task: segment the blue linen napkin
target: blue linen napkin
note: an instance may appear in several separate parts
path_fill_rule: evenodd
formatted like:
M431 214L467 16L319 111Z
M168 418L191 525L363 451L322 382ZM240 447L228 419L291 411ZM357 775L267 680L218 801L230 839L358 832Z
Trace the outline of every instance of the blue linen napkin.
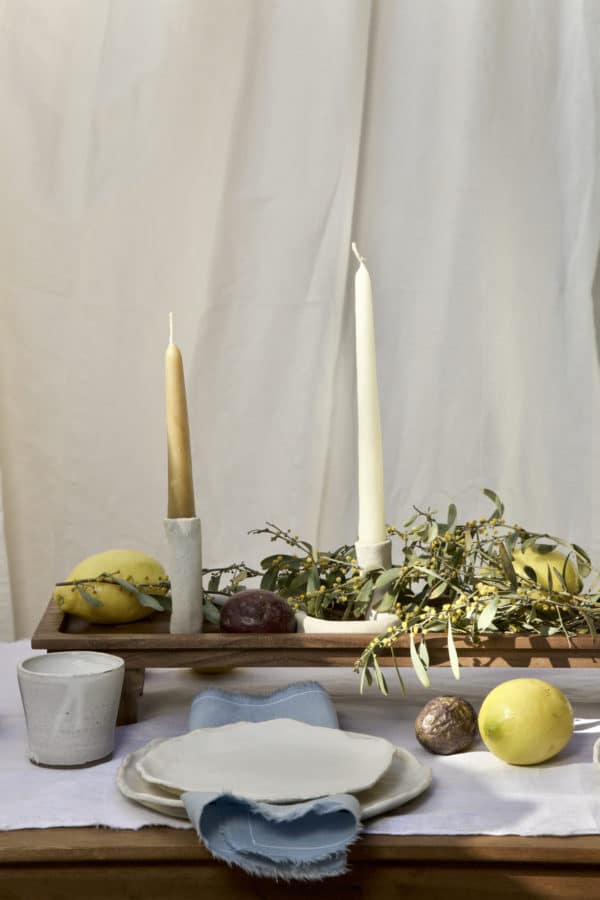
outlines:
M316 880L343 874L346 870L347 849L357 838L360 828L360 806L356 798L347 794L339 794L299 803L287 804L269 804L225 793L188 792L181 795L190 819L199 836L214 856L228 863L237 865L252 875L290 880Z
M215 727L241 721L258 722L281 718L290 718L313 725L335 728L339 727L337 713L329 695L318 682L306 681L292 684L263 697L253 695L234 693L216 688L210 688L197 695L192 702L189 721L190 730L205 727Z
M214 856L257 876L288 879L315 880L342 874L346 869L347 849L357 838L360 828L360 805L354 796L342 794L292 804L274 804L256 801L226 793L187 792L181 795L190 819L201 839ZM265 696L247 695L211 688L199 693L192 702L189 721L190 730L205 727L216 727L240 721L258 722L281 718L288 718L324 727L339 728L337 713L329 695L318 682L307 681L295 683Z

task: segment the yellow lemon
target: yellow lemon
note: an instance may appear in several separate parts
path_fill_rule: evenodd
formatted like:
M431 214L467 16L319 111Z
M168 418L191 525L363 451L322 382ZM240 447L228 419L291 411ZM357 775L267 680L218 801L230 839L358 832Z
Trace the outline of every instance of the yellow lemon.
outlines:
M528 578L527 568L534 572L536 583L547 590L549 586L548 566L552 574L553 589L560 592L563 588L555 569L563 576L568 590L571 594L577 594L582 589L583 583L579 574L578 567L572 556L567 559L566 555L557 549L543 553L530 546L524 550L514 551L512 560L515 571L522 578Z
M519 678L507 681L494 688L486 697L479 712L478 723L481 736L488 749L505 762L516 765L533 765L549 759L558 753L569 741L573 732L573 713L569 702L561 691L543 680L530 678Z
M82 583L81 588L101 605L93 605L86 601L76 586L57 586L53 594L53 598L62 611L76 615L90 622L102 624L116 624L136 621L152 614L153 609L140 604L134 593L116 584L106 583ZM153 584L167 580L167 575L159 562L141 551L133 550L115 549L96 554L85 559L76 566L65 580L69 582L96 578L102 574L110 574L139 587L143 591L143 584Z

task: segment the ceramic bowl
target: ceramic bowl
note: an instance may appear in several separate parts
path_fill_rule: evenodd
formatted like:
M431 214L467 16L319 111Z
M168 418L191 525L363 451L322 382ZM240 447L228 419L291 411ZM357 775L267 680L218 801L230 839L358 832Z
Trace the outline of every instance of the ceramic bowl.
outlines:
M349 620L331 621L310 616L303 612L296 612L297 632L328 634L378 634L386 631L388 627L394 626L400 621L398 615L391 613L376 613L372 618L361 620Z

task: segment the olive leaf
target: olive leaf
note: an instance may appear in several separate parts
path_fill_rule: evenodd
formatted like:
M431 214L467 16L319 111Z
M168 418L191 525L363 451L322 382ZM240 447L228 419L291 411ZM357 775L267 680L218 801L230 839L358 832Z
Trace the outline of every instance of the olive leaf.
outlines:
M355 605L358 609L364 608L369 605L373 588L373 579L367 578L356 596Z
M488 602L477 618L477 627L479 631L485 631L492 623L495 617L498 607L498 597L492 597Z
M454 642L451 619L448 617L447 646L451 668L456 681L460 679L460 666Z
M406 695L406 689L405 684L400 671L395 653L391 643L389 648L391 656L393 662L397 677L398 678L403 695Z
M76 588L84 601L88 604L93 607L100 607L104 606L104 603L93 596L87 591L83 588L81 584L77 584Z
M209 592L218 592L220 583L220 574L214 574L209 578L208 589Z
M398 567L393 567L386 570L381 574L378 577L375 582L375 588L378 589L386 587L402 575L402 570Z
M448 508L447 519L447 524L448 530L452 530L456 522L457 516L457 508L454 503L450 503Z
M309 593L317 591L320 585L319 571L314 565L309 571L307 581L306 589L308 594Z
M365 683L370 687L372 683L372 676L367 662L362 668L359 686L359 690L360 694L364 693Z
M498 553L501 566L502 569L513 590L516 590L518 584L517 577L512 561L511 557L504 543L500 542L498 549Z
M494 503L494 511L489 518L501 518L504 513L504 505L497 494L492 490L485 487L482 492Z
M410 655L413 666L418 679L424 687L430 687L430 680L426 669L416 649L414 637L413 633L411 631L410 638Z
M597 632L593 618L583 609L581 609L581 613L582 617L586 623L591 636L595 639L597 638Z
M432 522L429 527L427 534L427 540L430 544L435 538L437 538L440 530L437 522Z
M386 592L382 598L377 605L378 612L388 612L393 609L395 605L396 599L392 593Z
M581 547L576 544L570 544L577 557L577 562L579 571L582 577L585 578L591 573L592 567L590 557Z
M443 581L435 587L431 592L428 599L432 600L436 599L442 596L447 590L449 585L447 581Z
M278 574L276 570L273 569L269 570L262 576L260 584L261 589L272 591L275 588Z
M379 664L376 656L374 655L372 659L374 674L376 680L379 688L381 692L385 695L389 695L389 692L385 678Z
M203 605L203 611L204 619L213 624L218 625L220 624L220 612L218 608L209 600L205 598Z
M163 604L155 597L144 593L133 584L112 574L111 580L136 597L139 603L143 606L148 607L160 612L163 612Z

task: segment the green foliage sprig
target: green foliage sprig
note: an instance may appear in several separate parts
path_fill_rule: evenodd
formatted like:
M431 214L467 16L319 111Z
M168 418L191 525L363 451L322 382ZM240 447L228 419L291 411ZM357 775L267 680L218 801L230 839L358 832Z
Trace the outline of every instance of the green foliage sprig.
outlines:
M398 624L372 639L354 665L361 676L361 689L374 681L385 694L388 688L377 659L383 654L392 654L395 641L409 634L411 658L415 671L423 684L429 685L427 634L446 633L449 659L456 678L460 670L453 636L461 634L477 644L482 634L498 633L563 634L568 638L581 634L596 636L600 623L600 573L592 567L589 555L579 546L558 537L505 523L503 503L494 491L483 490L494 506L489 516L459 523L456 506L451 503L443 520L434 510L414 508L414 514L399 528L388 525L388 534L400 545L401 561L388 569L363 572L358 568L353 545L347 543L330 552L317 552L310 543L271 523L250 533L284 543L288 550L263 558L259 573L261 587L278 592L296 609L318 617L334 620L362 618L371 607L398 614ZM518 562L520 553L531 548L539 558L558 550L562 553L560 566L548 564L545 570ZM232 589L245 587L243 578L236 578Z
M360 571L353 544L344 544L329 552L317 551L310 543L272 523L250 532L283 545L282 550L263 559L258 570L242 562L205 570L205 617L218 625L217 595L229 596L249 587L247 581L260 579L260 586L285 598L294 610L301 610L310 615L334 621L364 618L370 609L397 614L399 623L371 639L353 666L360 675L361 690L374 682L384 694L389 690L378 659L383 655L394 655L394 643L408 635L412 665L422 684L429 685L427 635L446 633L449 660L456 678L460 674L454 636L459 635L477 644L483 634L504 633L572 636L586 634L596 637L600 624L600 572L592 566L589 555L578 545L548 534L505 523L503 503L494 491L484 490L493 507L488 516L459 523L456 506L451 503L443 519L434 510L417 508L401 528L388 525L388 533L394 541L401 560L387 570ZM98 603L84 586L108 580L134 592L142 604L168 610L170 584L166 580L155 585L126 583L117 578L118 573L106 573L94 579L73 583L87 602ZM537 566L529 565L522 554L530 549L536 554ZM553 552L557 550L562 554L558 566ZM538 565L548 555L548 566Z
M171 612L170 585L168 581L153 583L146 582L136 583L130 578L125 579L118 576L122 573L118 570L112 573L101 573L93 578L80 579L73 581L58 582L55 587L69 586L74 587L86 603L91 606L101 607L105 604L95 596L95 585L107 583L117 585L133 595L142 606L148 607L160 612Z

